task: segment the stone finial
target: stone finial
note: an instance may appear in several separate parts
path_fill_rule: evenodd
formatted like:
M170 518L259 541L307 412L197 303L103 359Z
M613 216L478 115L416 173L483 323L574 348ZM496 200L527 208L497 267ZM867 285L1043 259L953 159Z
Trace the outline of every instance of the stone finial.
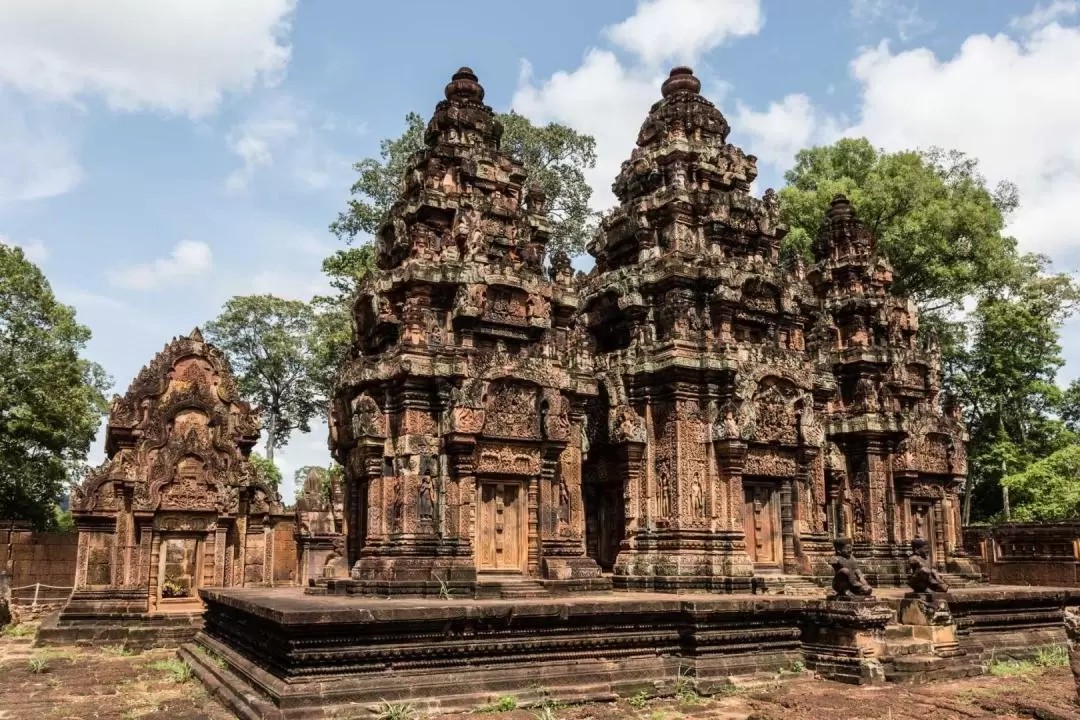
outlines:
M193 330L188 337L192 340L196 342L205 342L204 337L199 327L196 326Z
M850 217L854 214L853 209L849 201L845 195L841 193L835 195L830 203L830 207L827 212L829 219L841 216Z
M682 93L699 94L701 89L701 82L695 77L691 68L684 66L679 66L671 70L669 78L664 81L661 89L662 97L667 98L675 94Z
M447 100L471 101L479 103L483 101L485 94L484 88L480 84L476 75L471 68L463 66L453 75L451 80L445 87L445 96Z

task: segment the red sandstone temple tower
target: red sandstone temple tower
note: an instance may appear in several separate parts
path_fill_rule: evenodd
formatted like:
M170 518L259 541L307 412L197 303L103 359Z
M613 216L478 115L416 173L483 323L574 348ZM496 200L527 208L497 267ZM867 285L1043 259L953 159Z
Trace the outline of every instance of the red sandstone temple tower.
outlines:
M778 249L786 231L779 221L777 193L767 189L762 200L750 196L757 160L726 142L730 126L717 108L699 94L700 83L687 68L676 68L666 82L612 188L621 203L603 222L601 234L590 248L596 259L582 302L601 393L590 422L594 434L584 473L591 553L623 588L736 590L782 582L790 575L826 575L831 536L852 536L882 581L894 582L910 538L929 538L940 565L951 557L963 571L956 497L965 470L963 425L938 407L939 369L934 351L917 346L914 305L887 293L891 275L886 263L874 255L874 242L841 197L832 206L815 247L817 261L811 273L781 266Z
M427 128L424 149L410 159L402 194L376 238L377 277L362 288L356 301L354 353L338 383L331 426L331 448L345 469L349 559L361 592L427 592L438 583L472 583L488 574L564 580L595 577L600 570L585 554L581 485L583 398L595 393L595 381L580 371L567 349L577 302L566 257L555 258L549 273L542 266L550 231L542 192L526 188L523 167L498 149L502 131L473 72L463 67L452 79Z

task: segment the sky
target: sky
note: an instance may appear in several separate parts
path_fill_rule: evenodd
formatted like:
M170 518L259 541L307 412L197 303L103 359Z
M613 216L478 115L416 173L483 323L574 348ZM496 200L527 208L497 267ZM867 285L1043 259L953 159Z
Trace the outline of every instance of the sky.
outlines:
M775 0L546 0L542 3L424 0L391 3L336 0L0 0L0 242L22 247L93 334L86 355L106 367L121 394L142 366L172 338L212 319L231 295L265 293L306 300L327 287L319 263L339 245L326 228L346 204L355 161L377 154L379 139L400 134L410 110L429 116L451 74L462 64L475 69L496 111L514 109L536 122L560 121L596 138L599 162L587 175L598 211L613 205L610 185L668 71L675 64L690 64L733 128L730 140L760 158L755 193L780 186L797 150L848 136L864 136L886 151L940 146L970 153L992 184L1007 178L1018 185L1021 203L1008 228L1024 249L1048 254L1058 270L1074 271L1080 263L1080 236L1073 207L1080 197L1080 12L1077 0ZM293 471L304 465L329 463L324 422L296 435L277 457L285 478L282 496L291 502ZM1071 320L1063 332L1064 382L1080 374L1080 320ZM90 460L102 459L102 429Z

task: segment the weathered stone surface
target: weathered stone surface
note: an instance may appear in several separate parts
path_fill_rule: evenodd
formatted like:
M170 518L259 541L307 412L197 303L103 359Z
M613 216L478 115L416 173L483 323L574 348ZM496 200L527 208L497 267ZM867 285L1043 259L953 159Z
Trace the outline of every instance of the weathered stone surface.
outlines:
M73 493L72 510L79 536L73 592L56 623L38 636L43 643L119 637L131 626L139 638L151 638L149 627L174 625L177 614L195 613L195 620L180 623L182 639L193 634L202 605L197 592L202 587L291 584L295 577L295 559L275 565L275 531L283 527L291 540L293 518L283 512L277 493L256 477L248 456L259 435L258 413L239 397L226 359L195 330L188 336L173 339L139 374L124 395L113 398L105 440L107 461L89 473ZM147 618L157 612L173 614L173 620Z

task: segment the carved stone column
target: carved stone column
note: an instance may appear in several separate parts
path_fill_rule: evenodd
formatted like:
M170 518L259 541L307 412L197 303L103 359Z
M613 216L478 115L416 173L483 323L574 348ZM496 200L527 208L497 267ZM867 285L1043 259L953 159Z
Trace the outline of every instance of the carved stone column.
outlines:
M786 477L781 480L779 495L780 494L781 533L782 537L782 565L785 573L798 573L794 542L794 519L792 501L793 491L792 493L793 478Z

